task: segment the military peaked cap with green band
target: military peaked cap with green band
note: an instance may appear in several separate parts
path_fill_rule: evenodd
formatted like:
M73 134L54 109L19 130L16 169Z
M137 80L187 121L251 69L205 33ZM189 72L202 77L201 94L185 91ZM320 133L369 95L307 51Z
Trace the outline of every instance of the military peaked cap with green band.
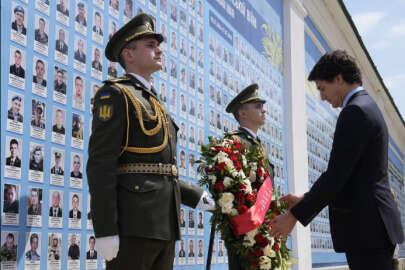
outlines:
M152 16L144 13L140 13L116 32L111 38L108 43L106 47L105 54L108 60L115 62L119 62L119 57L121 52L128 43L134 40L138 40L143 38L150 37L155 38L160 44L164 39L163 35L155 32L155 28L154 23Z
M265 103L266 101L260 98L258 92L258 85L255 83L250 85L244 89L234 98L231 101L226 108L226 112L235 114L242 105L247 103L258 102Z

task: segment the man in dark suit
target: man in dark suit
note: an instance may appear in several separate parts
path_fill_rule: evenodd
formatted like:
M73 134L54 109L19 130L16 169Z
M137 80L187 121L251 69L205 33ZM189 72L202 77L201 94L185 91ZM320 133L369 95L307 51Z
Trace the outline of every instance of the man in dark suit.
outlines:
M97 11L96 10L94 17L95 25L93 27L93 32L94 32L99 35L102 36L103 36L102 23L101 14Z
M72 208L69 212L69 218L80 219L81 219L81 211L77 208L79 208L79 198L77 194L74 194L72 197Z
M24 20L25 12L22 6L18 5L14 8L14 12L15 20L16 21L12 22L12 29L24 35L26 35L26 28L24 25Z
M59 0L59 4L57 4L57 11L58 11L65 15L65 16L69 16L69 11L66 6L65 4L65 0Z
M14 60L15 60L13 65L10 65L10 74L12 74L21 78L25 78L25 71L23 67L21 65L22 60L22 56L21 51L17 49L14 54Z
M64 71L63 73L62 69L58 69L57 72L56 76L56 80L54 82L54 89L55 91L66 95L66 85L63 79L64 79Z
M39 18L39 23L38 21L39 27L39 28L35 30L35 34L34 36L36 41L37 41L43 44L48 44L48 36L45 31L45 25L46 23L44 19L43 18Z
M92 133L89 143L87 170L87 176L91 198L91 211L95 235L97 239L99 255L107 260L107 269L171 270L173 266L176 240L180 239L180 203L209 210L214 209L212 199L201 188L192 186L177 178L176 140L178 128L162 104L150 82L151 75L162 68L162 51L159 46L164 37L154 31L154 21L149 14L140 13L114 34L107 45L105 54L109 61L119 62L126 71L126 76L108 81L98 90L94 99ZM148 115L138 114L140 106L146 106L158 117L152 123ZM144 124L155 126L147 129L143 128Z
M10 156L6 158L6 164L7 166L11 166L21 168L21 160L18 156L18 150L19 144L17 140L15 139L11 139L10 142Z
M61 27L58 32L58 37L60 37L56 41L55 49L61 53L66 54L64 55L68 54L68 46L65 41L65 32Z
M89 239L89 249L86 253L86 259L89 260L96 260L97 258L97 252L94 248L95 246L95 242L96 240L94 236L90 236Z
M393 270L393 254L395 245L402 242L404 238L400 215L389 187L388 176L388 130L382 114L376 103L362 87L362 80L360 71L353 57L349 56L345 51L337 50L324 55L313 68L308 79L315 82L320 93L322 100L326 100L334 107L343 107L337 120L333 143L327 170L322 174L309 191L302 196L298 196L290 194L282 198L292 207L289 211L273 220L272 236L288 235L298 219L305 227L325 206L329 206L329 215L333 244L336 252L345 252L348 264L351 270L364 269Z
M55 190L54 190L52 194L52 204L49 210L49 216L52 217L62 217L62 209L60 206L60 200L61 200L59 191Z
M84 42L83 40L79 38L77 44L77 49L74 54L74 59L82 63L85 63L86 61L86 56L84 48Z

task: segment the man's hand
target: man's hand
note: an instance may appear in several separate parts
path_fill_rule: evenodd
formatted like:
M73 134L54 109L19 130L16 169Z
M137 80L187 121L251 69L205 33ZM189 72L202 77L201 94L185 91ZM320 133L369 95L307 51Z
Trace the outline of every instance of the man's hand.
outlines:
M290 234L295 225L297 221L297 220L290 211L287 211L287 212L277 217L271 221L271 227L270 232L271 236L276 237L282 237L280 236L287 237L289 233Z
M290 209L299 202L303 199L304 195L297 196L297 195L292 194L288 194L280 198L280 200L288 205L288 209Z
M102 258L106 260L106 261L110 261L116 257L118 253L119 249L119 236L117 235L113 235L115 236L110 236L98 238L96 240L96 250L98 251Z
M201 208L206 211L212 211L216 209L215 204L215 202L211 196L205 191L204 191L201 197L199 203L198 201L197 207Z

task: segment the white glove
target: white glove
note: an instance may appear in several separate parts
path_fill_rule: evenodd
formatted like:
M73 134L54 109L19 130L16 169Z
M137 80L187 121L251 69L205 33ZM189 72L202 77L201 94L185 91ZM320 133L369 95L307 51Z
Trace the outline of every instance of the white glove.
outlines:
M106 261L110 261L116 257L118 253L119 249L119 236L117 235L113 235L115 236L110 236L98 238L96 240L96 250L98 251L102 258L106 260Z
M215 202L211 196L205 191L204 191L197 205L197 207L204 209L206 211L212 211L216 209L215 204Z

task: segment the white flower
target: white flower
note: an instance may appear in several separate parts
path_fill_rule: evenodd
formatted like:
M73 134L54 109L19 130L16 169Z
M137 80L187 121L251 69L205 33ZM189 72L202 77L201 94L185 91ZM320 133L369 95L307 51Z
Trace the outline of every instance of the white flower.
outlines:
M214 186L215 182L216 184L216 178L217 180L216 175L208 175L208 178Z
M271 259L269 257L265 256L261 256L259 259L259 263L260 267L261 270L267 270L271 269Z
M218 200L218 204L223 208L232 208L233 206L234 196L233 194L229 192L226 192L222 194L220 199Z
M244 170L240 170L238 173L238 175L241 179L245 179L246 177L243 171Z
M268 236L266 236L269 241L269 245L271 249L272 248L275 242L274 237L270 236L269 234Z
M243 184L247 187L246 188L245 192L246 194L250 194L252 191L251 183L250 182L248 178L247 178L243 180L242 183Z
M272 258L276 257L276 252L271 248L270 244L266 246L263 250L264 255L269 257Z
M225 177L223 182L225 187L228 188L230 186L231 186L233 179L227 176Z
M256 243L255 238L256 235L258 231L257 227L256 229L253 230L248 232L244 237L244 241L243 245L246 247L250 247L254 245Z
M251 183L252 181L252 183L256 181L256 171L252 169L251 168L249 175L249 179Z
M242 166L246 168L247 166L247 161L244 154L243 156L242 154Z

